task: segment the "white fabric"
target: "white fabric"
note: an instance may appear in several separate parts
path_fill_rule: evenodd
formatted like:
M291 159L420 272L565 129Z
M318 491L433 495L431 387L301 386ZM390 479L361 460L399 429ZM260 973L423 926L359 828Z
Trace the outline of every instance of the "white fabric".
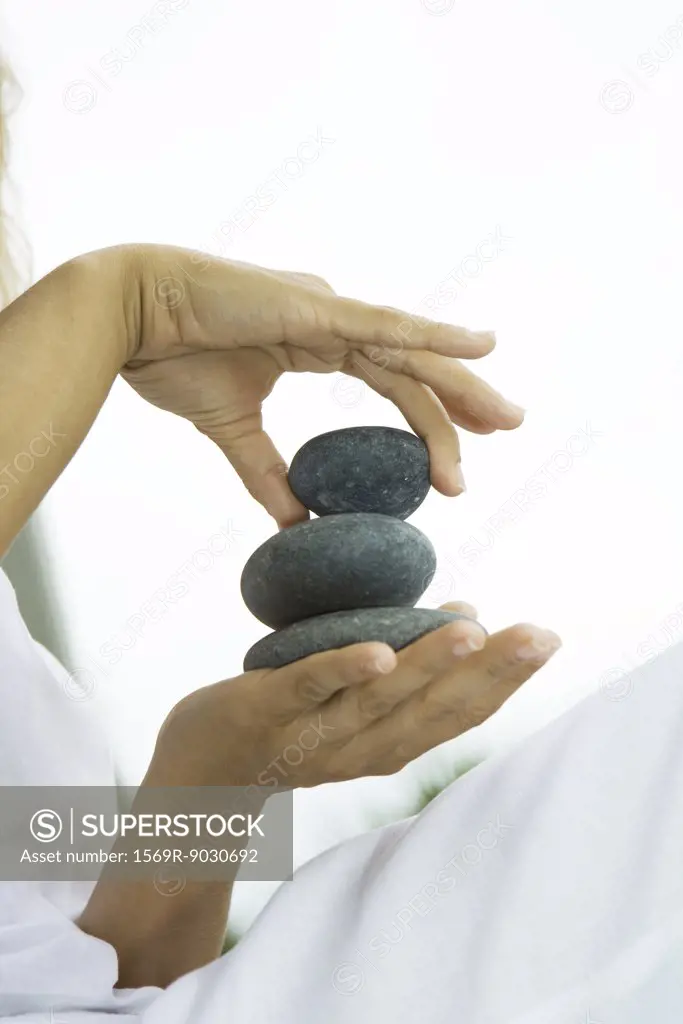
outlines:
M146 1024L369 1024L415 1022L489 1024L679 1024L683 1019L683 647L676 647L632 675L629 686L591 696L512 751L487 761L453 785L417 818L355 838L311 861L280 889L234 952L161 991L114 992L116 956L106 944L82 934L58 906L53 887L0 884L0 1019L35 1024L111 1024L111 1013ZM68 699L21 623L10 586L0 573L0 779L1 783L104 781L107 773L95 749L80 748L83 705Z

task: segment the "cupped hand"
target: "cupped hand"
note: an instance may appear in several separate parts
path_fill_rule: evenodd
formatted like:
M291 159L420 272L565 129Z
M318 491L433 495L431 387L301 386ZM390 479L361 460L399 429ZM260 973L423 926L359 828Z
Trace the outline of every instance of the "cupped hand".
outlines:
M200 689L182 700L169 715L161 731L150 771L164 785L254 786L296 788L361 777L393 774L428 750L484 722L555 653L561 644L556 634L528 624L519 624L489 636L475 620L459 619L431 633L397 653L382 643L365 643L314 655L278 670L258 670ZM477 613L467 605L449 604L443 607L473 616Z
M358 378L396 404L412 428L428 444L433 486L448 496L464 490L455 424L477 434L515 428L522 422L523 413L460 363L461 359L478 359L494 349L494 335L427 320L397 310L338 296L325 281L312 275L269 270L188 250L152 245L123 247L135 283L131 317L136 326L136 342L121 375L149 402L186 418L223 450L251 493L283 527L308 517L288 486L285 461L263 428L262 403L284 371L329 373L338 370Z

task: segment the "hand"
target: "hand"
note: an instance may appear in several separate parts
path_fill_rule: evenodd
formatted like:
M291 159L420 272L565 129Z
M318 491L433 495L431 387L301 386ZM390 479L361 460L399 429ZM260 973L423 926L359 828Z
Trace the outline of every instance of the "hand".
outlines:
M516 428L523 420L523 410L509 403L458 361L485 356L496 344L493 335L415 318L399 311L337 296L328 283L312 275L273 271L171 247L149 245L122 247L133 273L139 304L129 318L138 325L136 342L122 371L124 378L149 402L188 419L223 450L253 496L285 527L309 515L288 487L285 462L263 429L261 407L282 372L344 372L360 379L395 403L415 432L424 438L429 448L433 486L446 495L456 495L464 489L455 424L477 433Z
M183 699L168 716L159 736L147 783L162 786L174 785L310 787L329 782L394 773L426 751L484 722L551 657L561 644L557 635L530 625L517 625L487 637L478 622L462 619L438 629L397 653L382 643L365 643L317 654L277 670L258 670L202 689ZM477 613L467 605L449 604L443 607L473 616Z
M139 793L150 787L264 787L249 793L248 808L258 814L271 790L285 790L362 777L392 774L426 751L483 722L550 658L561 642L555 634L527 625L517 625L488 637L474 620L461 619L436 630L397 653L381 643L364 643L315 655L277 670L258 670L199 690L180 701L167 718L159 734L153 758ZM123 880L106 865L78 923L83 931L111 944L117 952L120 987L164 986L211 961L219 955L230 903L231 880L222 883L191 882L172 900L166 899L147 883ZM477 612L467 605L451 604L443 606L474 618Z

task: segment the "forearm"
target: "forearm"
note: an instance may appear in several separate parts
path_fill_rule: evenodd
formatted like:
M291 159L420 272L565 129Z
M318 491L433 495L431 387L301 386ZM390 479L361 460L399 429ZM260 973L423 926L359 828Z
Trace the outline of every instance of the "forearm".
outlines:
M132 262L119 258L120 250L111 250L85 255L58 267L0 313L0 553L0 558L84 440L120 369L128 359L137 338L139 310Z
M185 974L215 960L221 953L225 938L233 884L232 878L224 881L197 881L183 879L181 866L178 870L178 884L161 884L151 876L143 881L128 881L116 876L116 868L105 867L86 907L77 923L82 930L107 942L116 949L119 966L118 987L166 986ZM201 773L177 751L165 752L159 745L134 803L150 810L147 798L154 789L167 793L175 787L202 786L207 781ZM134 860L135 840L121 839L114 845L113 850L127 854L128 863ZM249 809L258 815L267 797L260 791L250 797Z
M124 249L111 249L78 257L53 271L0 313L0 557L80 446L106 398L119 371L130 358L139 339L142 310L139 267ZM232 883L189 883L172 898L151 880L124 883L105 871L79 923L83 930L111 943L117 950L120 968L119 984L123 987L164 986L183 974L216 958L223 946ZM155 775L150 785L165 785L167 778Z
M183 975L213 961L220 955L226 932L232 884L223 882L187 882L178 893L170 882L167 892L150 878L143 881L124 881L106 877L106 868L78 922L81 930L107 942L116 950L119 964L118 986L122 988L153 986L164 988Z

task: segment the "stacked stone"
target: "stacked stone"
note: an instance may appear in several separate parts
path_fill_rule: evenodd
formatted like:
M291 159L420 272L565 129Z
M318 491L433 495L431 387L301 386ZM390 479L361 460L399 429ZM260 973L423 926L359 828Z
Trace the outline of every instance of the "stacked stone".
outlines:
M314 653L366 641L381 641L398 650L432 630L462 616L458 613L413 607L432 580L436 567L436 552L427 537L404 520L422 504L430 488L428 450L422 440L406 431L384 427L354 427L327 432L308 441L293 458L288 479L295 496L319 518L292 526L271 537L252 554L243 571L240 588L246 605L260 621L276 630L253 645L244 659L244 670L280 667Z

